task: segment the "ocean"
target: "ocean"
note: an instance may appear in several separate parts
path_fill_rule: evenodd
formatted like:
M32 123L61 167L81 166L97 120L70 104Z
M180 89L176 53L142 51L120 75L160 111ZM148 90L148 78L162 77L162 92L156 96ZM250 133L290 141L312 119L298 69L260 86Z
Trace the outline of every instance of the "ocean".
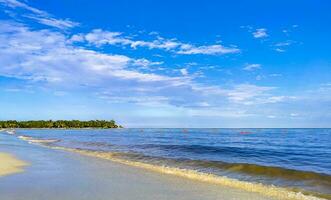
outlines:
M266 185L272 185L303 193L330 199L331 195L331 129L224 129L216 128L214 129L91 129L73 130L51 129L16 129L16 135L27 140L38 142L48 146L78 150L86 152L109 153L117 159L150 164L154 166L163 166L172 168L192 170L206 174L210 174L221 177L225 177L241 181Z

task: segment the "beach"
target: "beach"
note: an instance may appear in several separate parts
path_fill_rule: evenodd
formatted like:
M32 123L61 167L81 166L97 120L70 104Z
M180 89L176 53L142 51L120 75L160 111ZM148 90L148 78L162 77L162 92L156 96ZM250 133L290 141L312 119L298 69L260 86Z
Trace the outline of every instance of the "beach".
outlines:
M30 165L24 167L24 171L21 169L14 171L19 173L11 174L7 176L0 177L0 200L38 200L46 199L53 200L57 199L70 200L81 199L85 200L92 199L104 200L109 199L183 199L243 199L259 200L266 199L273 199L264 196L228 187L223 187L219 185L201 182L175 176L158 173L148 170L106 160L60 150L55 150L32 144L19 140L16 136L0 134L0 152L5 152L4 157L12 157L7 155L9 154L23 160ZM20 167L23 163L19 162Z
M24 168L27 164L26 162L16 159L15 157L10 154L0 152L0 176L10 175L11 174L23 172L23 166Z

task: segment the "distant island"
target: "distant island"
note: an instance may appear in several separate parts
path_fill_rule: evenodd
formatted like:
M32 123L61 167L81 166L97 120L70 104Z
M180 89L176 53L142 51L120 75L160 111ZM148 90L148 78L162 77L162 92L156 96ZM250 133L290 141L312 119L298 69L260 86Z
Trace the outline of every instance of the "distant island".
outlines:
M62 128L66 129L75 128L102 128L106 129L111 128L123 128L122 126L115 124L117 123L113 120L108 121L106 120L91 120L87 121L73 120L55 120L57 121L49 120L38 120L24 121L9 120L5 121L0 121L0 128Z

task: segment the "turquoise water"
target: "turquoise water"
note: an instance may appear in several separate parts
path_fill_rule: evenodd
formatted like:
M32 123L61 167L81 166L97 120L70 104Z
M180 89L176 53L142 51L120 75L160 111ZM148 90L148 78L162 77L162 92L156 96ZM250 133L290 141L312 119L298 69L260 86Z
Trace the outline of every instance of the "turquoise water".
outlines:
M38 139L53 139L57 140L48 145L95 151L110 152L118 152L117 156L125 159L160 165L165 165L196 170L203 172L234 178L241 180L292 188L297 190L314 192L328 196L331 195L331 129L145 129L71 130L27 130L21 129L16 131L16 135L32 137Z

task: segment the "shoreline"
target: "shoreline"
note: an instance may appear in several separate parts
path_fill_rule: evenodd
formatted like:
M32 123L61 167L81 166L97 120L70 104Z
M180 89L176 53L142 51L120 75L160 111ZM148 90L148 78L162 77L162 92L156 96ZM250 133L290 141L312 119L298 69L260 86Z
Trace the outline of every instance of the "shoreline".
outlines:
M92 157L110 161L126 165L130 167L140 168L146 170L162 174L193 180L199 182L205 182L211 184L215 184L221 187L229 187L261 195L267 197L285 200L321 200L327 198L324 195L311 192L298 191L287 188L279 187L271 185L266 185L259 183L248 182L221 176L214 175L187 169L175 168L176 167L161 166L137 161L133 161L117 158L113 153L109 152L98 152L83 150L74 149L62 147L48 146L47 144L53 142L48 140L40 140L22 136L17 137L22 140L26 141L32 144L36 144L46 148L52 149L63 150L63 151L76 153L85 156Z
M242 181L226 177L209 174L188 169L184 169L172 167L164 166L160 166L152 164L135 161L131 161L117 158L113 157L111 153L95 152L65 148L57 147L50 147L52 148L80 154L86 156L98 158L115 162L129 166L143 169L155 172L162 174L170 175L192 180L200 182L204 182L208 183L215 184L221 187L228 187L237 189L257 194L264 196L284 200L325 200L324 195L313 196L313 192L308 192L296 191L286 188L279 187L271 185L266 185L259 183L255 183L246 181Z
M214 200L219 199L234 200L239 199L262 200L274 200L276 199L254 193L229 187L198 181L176 176L161 173L112 161L79 154L73 152L48 148L21 140L12 135L8 135L0 134L0 152L5 152L23 158L31 164L24 173L20 173L14 176L0 177L0 186L1 190L0 197L1 200L42 200L46 199L51 200L63 199L68 200L89 200L93 199L104 200L112 199L121 200L134 200L138 199L151 200L166 200L170 199L179 200Z
M11 154L0 152L0 177L23 172L25 167L29 164L28 163L23 161L16 158Z

